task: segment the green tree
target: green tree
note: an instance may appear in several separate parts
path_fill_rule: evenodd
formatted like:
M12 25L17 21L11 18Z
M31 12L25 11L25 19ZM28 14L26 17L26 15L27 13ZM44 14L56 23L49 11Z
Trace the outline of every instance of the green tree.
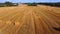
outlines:
M4 3L7 5L5 6L12 6L13 4L14 3L8 1Z

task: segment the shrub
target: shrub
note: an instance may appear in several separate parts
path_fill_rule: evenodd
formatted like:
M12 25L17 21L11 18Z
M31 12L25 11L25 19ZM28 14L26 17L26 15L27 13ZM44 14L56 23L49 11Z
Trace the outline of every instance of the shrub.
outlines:
M37 4L35 3L28 3L28 6L37 6Z

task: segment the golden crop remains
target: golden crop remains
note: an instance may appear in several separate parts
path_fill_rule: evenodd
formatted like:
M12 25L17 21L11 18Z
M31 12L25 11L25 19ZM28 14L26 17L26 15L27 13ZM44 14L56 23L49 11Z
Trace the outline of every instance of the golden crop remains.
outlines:
M57 30L53 29L53 27L57 28L60 27L60 8L56 7L45 6L41 5L35 6L28 6L24 5L26 6L22 5L21 6L15 7L0 7L0 34L60 34L60 31L55 31Z

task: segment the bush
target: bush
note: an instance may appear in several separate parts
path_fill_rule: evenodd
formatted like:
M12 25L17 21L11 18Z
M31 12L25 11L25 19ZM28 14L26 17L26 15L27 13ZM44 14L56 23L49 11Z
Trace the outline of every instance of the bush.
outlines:
M28 3L28 6L37 6L37 4L35 3Z
M4 7L6 5L4 3L0 3L0 7Z

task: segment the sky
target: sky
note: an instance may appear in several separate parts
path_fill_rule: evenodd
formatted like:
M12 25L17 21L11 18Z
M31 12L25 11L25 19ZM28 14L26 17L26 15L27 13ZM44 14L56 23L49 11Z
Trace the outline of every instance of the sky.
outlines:
M0 4L1 2L5 2L8 1L16 3L15 2L17 3L18 2L24 3L27 2L60 2L60 0L0 0Z

